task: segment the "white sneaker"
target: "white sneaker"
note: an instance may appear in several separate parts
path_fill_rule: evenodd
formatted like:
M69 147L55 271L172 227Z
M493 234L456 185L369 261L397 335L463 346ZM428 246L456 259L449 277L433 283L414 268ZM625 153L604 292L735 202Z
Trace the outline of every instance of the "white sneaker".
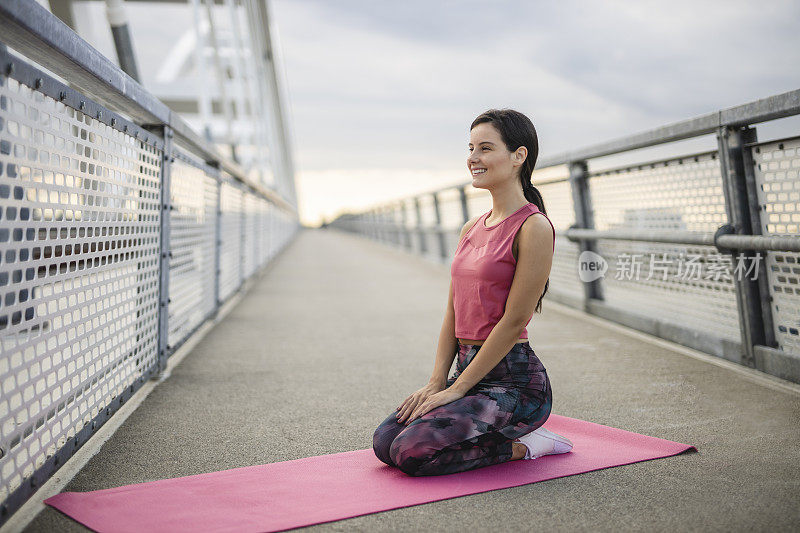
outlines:
M527 449L524 459L535 459L545 455L567 453L574 447L571 441L565 437L550 431L540 426L534 431L516 439L515 442L519 442L525 445Z

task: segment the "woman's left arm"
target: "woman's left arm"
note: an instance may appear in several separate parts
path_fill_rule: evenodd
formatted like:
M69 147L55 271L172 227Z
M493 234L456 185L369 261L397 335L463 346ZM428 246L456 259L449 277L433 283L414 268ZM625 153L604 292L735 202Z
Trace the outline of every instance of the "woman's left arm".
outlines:
M534 311L551 271L554 243L553 231L549 221L543 216L532 215L526 219L519 230L518 255L515 272L503 316L490 333L475 357L448 389L464 394L476 384L493 368L499 363L517 342Z
M493 368L498 364L518 341L542 294L551 270L554 244L553 230L545 217L533 215L528 217L519 230L518 255L515 272L503 316L494 327L474 358L450 387L428 397L423 403L419 404L406 421L406 425L433 409L461 398Z

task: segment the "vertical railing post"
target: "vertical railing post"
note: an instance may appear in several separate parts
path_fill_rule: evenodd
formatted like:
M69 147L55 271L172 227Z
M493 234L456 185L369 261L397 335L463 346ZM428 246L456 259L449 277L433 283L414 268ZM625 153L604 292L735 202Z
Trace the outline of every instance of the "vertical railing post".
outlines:
M260 205L258 197L254 195L254 199L251 205L253 208L252 217L253 215L253 252L252 256L253 258L252 273L256 273L260 265L260 234L261 236L260 227L261 220L260 211Z
M387 238L385 233L385 219L386 207L382 205L377 208L377 214L376 227L378 235L378 241L382 243L386 242Z
M743 166L748 198L748 210L750 215L752 235L763 235L763 225L761 217L762 206L759 202L758 186L755 169L756 164L754 160L752 144L757 142L757 135L754 127L752 137L748 135L747 139L752 139L743 144ZM762 251L764 257L758 263L758 270L757 279L764 336L764 345L773 348L778 348L779 345L775 336L772 301L766 255L770 252ZM757 369L764 369L756 354L754 362Z
M419 197L414 197L414 204L416 216L417 223L416 228L420 242L420 254L423 255L427 252L426 238L422 222L421 210L420 201Z
M408 251L412 251L412 246L411 233L408 227L408 214L407 210L408 208L406 200L401 200L401 218L403 241L403 245Z
M392 204L390 214L391 212L391 241L393 245L398 246L400 243L397 217L398 213L398 202L394 201Z
M171 199L171 164L174 160L172 152L172 144L173 132L170 126L166 125L160 128L164 141L160 181L160 243L159 266L159 306L157 366L151 379L159 379L166 370L170 347L168 343L169 325L168 319L170 298L169 293L169 265L172 254L170 247L170 228L172 204Z
M393 216L394 211L390 203L383 208L382 224L384 235L385 243L392 244L394 240L393 233L393 228L390 222L390 216L393 221Z
M402 200L396 203L396 209L399 210L400 220L397 224L396 229L396 234L397 244L400 248L406 246L405 227L405 202Z
M216 177L216 196L215 219L214 257L214 298L215 306L214 315L216 316L221 306L220 291L221 263L221 257L222 237L221 233L222 217L222 203L221 199L222 193L222 176L218 174Z
M380 226L381 240L384 243L390 243L390 234L388 226L388 209L389 209L387 205L382 205L379 212L380 212L379 222Z
M370 219L369 210L357 216L355 220L357 222L356 229L355 227L357 233L368 238L372 238L369 232L369 217Z
M390 244L393 240L392 233L392 229L389 222L390 215L392 212L391 206L387 204L383 207L382 211L381 224L384 242Z
M240 243L239 250L239 288L243 285L245 278L245 266L246 252L245 250L247 225L246 208L245 209L246 202L245 191L237 187L240 199L239 206L239 220L240 232L239 239Z
M757 142L756 128L727 126L723 126L718 129L717 135L726 211L729 223L734 227L736 234L752 235L761 234L761 227L752 157L748 143ZM740 275L734 277L743 351L741 363L751 367L756 367L755 345L773 346L774 342L769 292L764 280L752 279L747 276ZM729 250L734 267L741 253L745 261L744 267L749 267L748 259L756 253L752 250ZM765 268L759 270L759 277L767 272Z
M462 186L458 188L459 192L462 214L463 224L465 224L470 220L470 216L467 199L466 190L466 186Z
M434 192L432 195L435 215L436 223L435 230L439 240L440 256L444 263L447 259L448 254L447 251L447 246L443 228L442 227L442 220L439 202L439 192Z
M569 163L569 177L576 223L574 227L586 229L594 229L594 220L588 181L588 166L586 161L574 161ZM588 311L588 306L591 299L603 300L601 278L593 281L583 283L584 293L584 309ZM590 251L598 254L597 240L581 240L579 244L579 252Z

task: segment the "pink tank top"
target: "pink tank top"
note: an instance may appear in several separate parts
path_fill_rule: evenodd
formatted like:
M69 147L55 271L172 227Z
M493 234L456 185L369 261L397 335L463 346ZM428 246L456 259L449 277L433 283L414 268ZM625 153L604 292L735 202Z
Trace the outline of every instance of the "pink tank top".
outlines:
M491 213L491 210L480 217L466 234L457 247L451 266L451 274L453 285L453 300L455 315L455 337L476 340L485 340L503 315L516 267L516 261L512 252L514 237L526 219L533 214L540 213L547 218L533 203L528 203L511 215L494 226L486 227L485 221ZM527 329L523 329L521 338L528 339ZM525 322L527 326L533 315ZM553 227L554 242L556 232Z

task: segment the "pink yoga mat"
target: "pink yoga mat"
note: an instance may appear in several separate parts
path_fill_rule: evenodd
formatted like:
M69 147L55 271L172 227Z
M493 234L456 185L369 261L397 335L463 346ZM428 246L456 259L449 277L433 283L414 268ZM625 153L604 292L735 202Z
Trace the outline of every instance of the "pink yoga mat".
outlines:
M393 509L515 486L673 455L696 447L563 416L551 414L544 427L571 439L574 446L572 452L530 460L518 460L447 475L412 477L379 461L371 448L130 485L88 492L64 492L48 499L44 502L97 532L273 532L338 520Z

